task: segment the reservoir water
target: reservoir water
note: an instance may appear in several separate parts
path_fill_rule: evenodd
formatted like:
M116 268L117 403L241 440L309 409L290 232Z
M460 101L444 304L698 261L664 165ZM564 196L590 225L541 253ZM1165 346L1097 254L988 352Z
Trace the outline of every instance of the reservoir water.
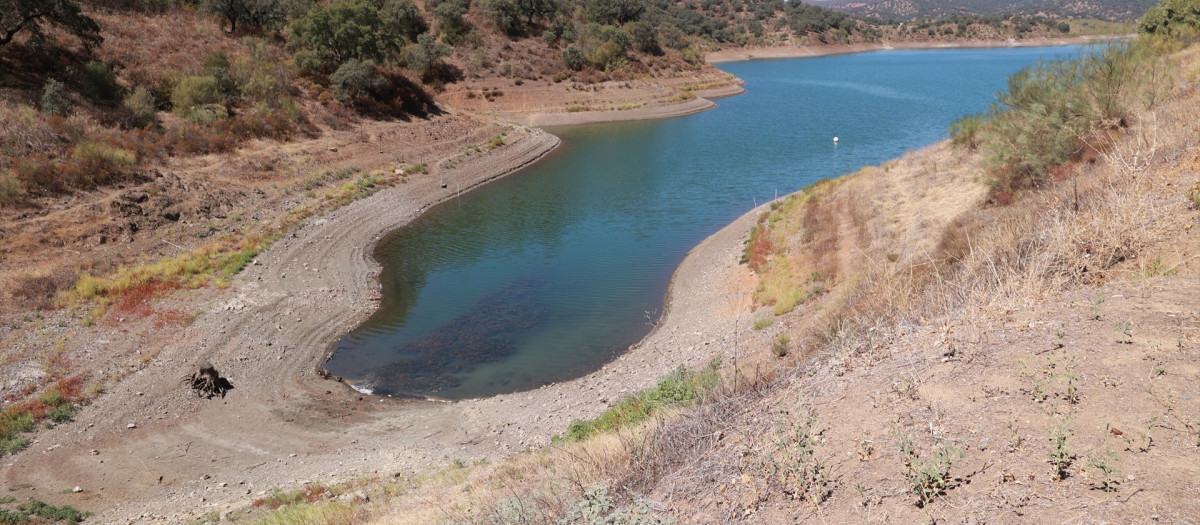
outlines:
M670 275L689 249L754 206L816 182L888 160L945 138L948 124L962 115L986 110L1012 73L1041 59L1060 58L1081 52L1077 47L904 51L722 64L720 68L746 81L747 94L718 100L719 107L699 114L664 120L552 128L564 145L536 165L438 207L380 241L374 256L383 264L381 310L339 342L326 369L378 394L469 398L525 390L593 372L647 334L659 316Z

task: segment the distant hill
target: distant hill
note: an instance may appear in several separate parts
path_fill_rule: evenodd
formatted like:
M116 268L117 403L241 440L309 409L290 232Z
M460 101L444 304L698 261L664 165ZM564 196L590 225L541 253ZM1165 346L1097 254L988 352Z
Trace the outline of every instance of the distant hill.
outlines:
M888 19L905 20L980 15L1033 14L1057 18L1094 18L1113 21L1134 21L1155 4L1155 0L936 0L805 0L811 4L826 7L856 15Z

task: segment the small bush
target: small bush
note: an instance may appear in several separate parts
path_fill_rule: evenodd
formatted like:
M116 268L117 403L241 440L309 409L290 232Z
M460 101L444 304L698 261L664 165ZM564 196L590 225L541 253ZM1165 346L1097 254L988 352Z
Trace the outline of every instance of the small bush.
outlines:
M36 499L26 504L19 505L16 512L0 510L4 513L3 517L12 519L11 523L22 523L31 522L34 517L56 522L79 523L91 514L81 512L68 505L59 506L49 505Z
M72 159L79 168L78 180L70 180L71 185L77 187L90 187L123 178L131 173L136 164L136 156L134 152L121 148L105 142L85 140L77 144L72 155Z
M707 396L717 384L720 378L719 374L720 360L715 358L708 366L699 372L693 371L681 366L659 382L656 386L628 396L621 400L594 420L574 420L563 435L554 437L554 442L569 441L581 441L599 432L606 432L638 424L644 421L651 415L658 411L672 406L693 404Z
M122 89L116 80L116 75L111 66L103 62L92 60L83 64L79 71L79 82L83 94L91 98L106 101L118 100L122 93Z
M1200 183L1198 183L1193 186L1186 192L1186 196L1192 205L1194 209L1200 210Z
M28 438L21 436L13 436L9 437L0 437L0 456L8 454L13 454L22 450L28 446L29 442Z
M770 317L763 317L763 318L756 319L753 326L755 331L764 329L770 326L775 322L774 318Z
M58 116L64 116L71 109L72 105L69 93L63 83L54 79L50 79L44 84L41 100L42 111L47 115Z
M129 127L136 128L142 128L153 125L157 126L157 110L153 94L148 89L143 86L138 86L126 96L122 104L127 113L127 120Z
M22 183L10 171L0 172L0 206L15 201L22 193Z
M373 93L383 88L386 82L373 63L366 60L350 59L341 65L330 77L330 84L334 93L338 100L344 103L351 103L358 99L371 98Z
M202 66L204 75L216 79L219 91L224 96L231 99L236 93L236 84L231 76L231 65L224 51L216 50L207 55L204 60Z
M952 145L974 151L979 148L981 138L980 135L987 118L983 115L968 115L959 119L952 123L949 129Z
M181 79L174 87L171 92L171 101L173 109L181 115L186 117L196 107L221 102L222 96L218 80L210 76L189 76Z
M573 45L569 45L562 53L564 62L570 70L578 71L582 69L586 63L586 58L582 50Z
M256 41L249 55L238 57L231 66L230 75L236 84L236 90L244 100L250 103L262 103L273 105L289 95L288 88L292 83L295 72L278 48L266 42Z
M597 47L588 60L596 69L603 70L618 66L625 57L625 53L621 46L612 39Z
M789 353L791 344L790 338L787 334L781 333L772 343L772 352L777 357L784 357Z
M54 423L63 423L71 420L76 410L75 405L68 403L64 403L55 407L49 412L48 416Z
M194 106L187 111L182 115L189 120L198 124L204 125L208 125L218 121L226 120L229 116L228 110L222 105L217 103Z

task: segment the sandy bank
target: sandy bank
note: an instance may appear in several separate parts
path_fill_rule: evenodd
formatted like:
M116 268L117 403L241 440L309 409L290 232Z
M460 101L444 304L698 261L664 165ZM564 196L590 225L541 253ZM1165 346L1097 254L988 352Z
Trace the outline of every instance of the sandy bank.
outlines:
M701 112L715 107L716 103L709 99L740 94L746 91L739 85L733 84L711 89L691 91L695 98L685 100L663 101L652 101L642 106L629 109L517 114L509 117L516 121L529 126L543 127L626 121L648 120L675 117Z
M1110 40L1114 37L1098 37L1089 36L1083 37L994 40L966 42L910 42L817 46L780 46L732 48L706 54L706 61L713 64L738 61L765 59L798 58L824 56L890 50L952 49L977 48L1030 47L1080 45L1106 40Z

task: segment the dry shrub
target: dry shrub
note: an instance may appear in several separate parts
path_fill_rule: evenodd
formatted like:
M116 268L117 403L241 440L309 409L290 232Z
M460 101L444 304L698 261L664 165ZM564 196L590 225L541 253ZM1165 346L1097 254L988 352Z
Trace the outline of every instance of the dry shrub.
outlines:
M10 293L14 301L18 307L44 310L53 308L56 297L62 292L71 288L75 282L75 273L63 267L45 274L24 276L16 278Z

